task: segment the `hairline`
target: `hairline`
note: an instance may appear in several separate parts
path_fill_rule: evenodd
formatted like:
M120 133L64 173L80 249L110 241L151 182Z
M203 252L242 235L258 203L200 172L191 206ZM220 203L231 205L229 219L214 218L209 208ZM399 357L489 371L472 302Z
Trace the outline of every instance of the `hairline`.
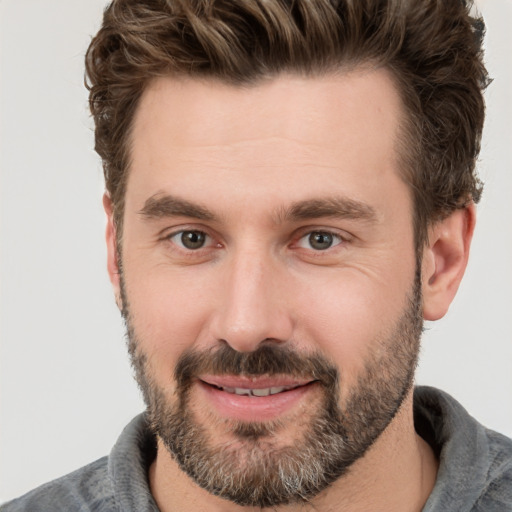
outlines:
M433 220L420 218L418 201L419 197L415 192L414 175L412 168L414 156L410 154L411 148L417 147L419 134L415 130L412 108L408 106L408 100L413 90L407 87L407 83L390 62L383 63L376 59L351 59L340 63L308 70L302 69L285 68L269 74L261 74L247 78L242 81L210 73L187 73L183 71L171 71L150 77L141 82L141 86L129 124L121 143L124 147L123 151L126 157L126 166L122 173L122 185L116 188L117 195L113 202L113 218L116 231L116 238L119 252L121 252L124 222L126 191L132 165L133 136L137 114L144 96L153 85L162 78L169 78L177 80L193 80L198 82L223 84L239 89L258 87L266 82L278 79L285 76L313 79L329 75L336 76L344 76L357 70L373 70L384 69L391 81L398 95L401 107L398 116L398 124L394 144L399 177L406 185L410 193L412 209L411 214L411 220L413 224L414 246L416 252L420 254L426 242L427 229Z

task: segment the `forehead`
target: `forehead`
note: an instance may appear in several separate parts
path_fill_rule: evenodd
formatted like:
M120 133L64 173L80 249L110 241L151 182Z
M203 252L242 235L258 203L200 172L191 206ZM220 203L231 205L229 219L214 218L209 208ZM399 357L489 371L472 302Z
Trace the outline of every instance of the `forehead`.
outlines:
M396 129L396 114L401 110L401 102L390 73L385 69L362 69L310 77L302 77L291 74L281 75L248 85L231 85L215 79L200 79L172 77L161 77L150 82L142 97L134 121L134 141L150 125L158 122L162 129L166 129L174 144L184 143L191 135L197 144L224 143L229 136L229 142L240 141L255 136L269 136L303 138L313 141L324 140L326 144L338 140L342 125L354 128L362 125Z
M312 194L323 195L334 181L344 184L349 194L352 182L365 182L368 188L379 187L377 176L391 172L397 175L398 161L395 148L402 110L402 104L390 74L384 69L375 70L359 69L350 72L305 78L293 75L283 75L249 86L233 86L216 80L164 77L153 81L143 94L136 114L132 133L131 166L128 187L142 202L153 194L181 187L186 195L207 188L212 192L228 186L232 189L243 188L254 194L296 195L292 199L300 200L307 189Z

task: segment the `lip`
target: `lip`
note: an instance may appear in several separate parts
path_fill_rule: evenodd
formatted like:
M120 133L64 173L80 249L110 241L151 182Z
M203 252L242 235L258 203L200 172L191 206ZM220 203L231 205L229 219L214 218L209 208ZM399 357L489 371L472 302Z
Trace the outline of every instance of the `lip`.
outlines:
M318 386L318 381L296 379L288 376L278 377L259 377L253 378L233 376L208 376L200 376L196 382L199 389L208 403L216 412L220 416L224 418L248 422L258 422L274 420L288 412L293 408ZM266 396L257 396L237 395L218 388L225 388L262 389L276 387L290 387L291 389L275 394Z
M230 375L201 375L198 379L208 384L219 387L242 388L254 388L258 389L276 387L297 387L309 384L313 379L300 379L285 375L281 376L267 376L245 377Z

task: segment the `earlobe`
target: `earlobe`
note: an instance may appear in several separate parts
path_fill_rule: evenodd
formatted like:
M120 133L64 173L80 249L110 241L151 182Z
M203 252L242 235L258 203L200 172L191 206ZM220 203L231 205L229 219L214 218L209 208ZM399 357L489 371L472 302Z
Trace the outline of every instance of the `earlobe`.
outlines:
M113 217L113 209L112 202L109 195L106 192L103 197L103 205L107 217L106 234L107 256L107 268L110 280L112 284L115 293L116 303L121 310L122 308L120 289L120 276L118 264L118 255L116 229Z
M456 293L466 268L469 256L469 250L476 220L475 204L471 204L465 208L454 212L446 218L433 225L429 231L429 240L423 254L422 271L423 313L425 320L438 320L445 315Z

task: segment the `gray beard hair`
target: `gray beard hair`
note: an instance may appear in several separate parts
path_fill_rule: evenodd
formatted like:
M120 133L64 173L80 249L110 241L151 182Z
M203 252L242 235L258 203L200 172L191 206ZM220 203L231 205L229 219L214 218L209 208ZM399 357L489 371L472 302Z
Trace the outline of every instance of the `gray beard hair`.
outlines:
M309 501L348 471L352 464L366 453L393 419L412 388L419 350L423 323L421 311L421 285L418 271L412 293L401 317L390 334L377 341L355 386L350 392L345 407L340 406L340 387L344 382L337 369L320 354L301 355L282 344L266 343L252 353L240 353L225 344L219 349L199 353L192 351L185 352L178 361L174 373L177 397L172 404L165 390L153 380L147 356L141 349L129 311L123 280L121 290L130 356L137 382L143 394L152 431L158 436L181 469L201 487L211 493L240 505L264 508ZM196 420L190 404L189 392L193 378L202 372L211 374L288 375L313 378L322 389L323 398L317 403L315 412L303 421L301 438L293 441L290 446L279 446L277 434L283 427L280 421L251 423L210 418L201 424ZM207 427L215 423L233 438L235 445L215 443Z

